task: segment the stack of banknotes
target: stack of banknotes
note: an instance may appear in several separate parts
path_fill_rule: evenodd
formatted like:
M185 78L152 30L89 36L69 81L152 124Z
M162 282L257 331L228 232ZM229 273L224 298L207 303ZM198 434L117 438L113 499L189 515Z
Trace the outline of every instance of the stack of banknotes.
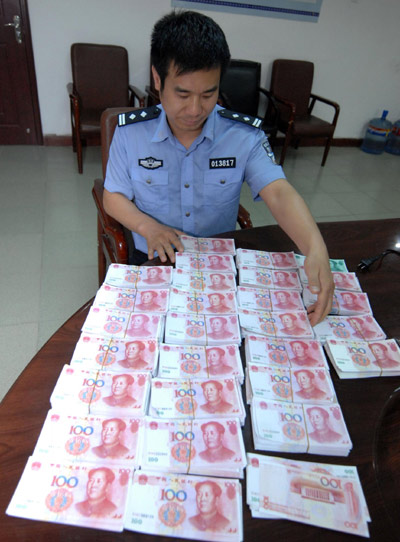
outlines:
M358 340L349 341L334 339L328 339L325 344L325 349L330 360L337 373L340 378L358 378L384 376L395 376L400 374L400 348L396 341L392 339L369 342Z
M157 535L206 540L239 541L243 539L241 484L246 462L242 430L246 417L242 391L249 402L255 449L267 451L345 456L353 448L336 396L323 347L340 376L355 377L398 374L400 359L397 343L387 338L373 317L367 295L362 291L354 273L349 273L343 260L331 260L335 283L334 313L313 329L309 324L306 309L315 299L308 292L303 257L298 254L234 249L234 240L182 237L185 252L177 253L175 269L165 266L141 267L112 264L90 310L70 362L63 369L49 400L51 406L36 446L7 511L10 515L117 531L125 529ZM293 460L288 484L266 483L271 468L271 480L286 479L280 463L259 462L264 466L259 480L248 466L252 513L261 517L281 517L318 524L319 481L315 478L318 469L297 466L299 483L292 489ZM325 493L332 504L329 527L365 535L368 515L356 471L325 466L327 473L338 479L344 491ZM307 493L306 511L292 516L285 499L296 500L301 493ZM342 293L357 293L357 302L366 312L346 312L349 301ZM246 366L244 371L238 347L244 339ZM281 489L278 497L269 493L273 485ZM310 497L313 487L317 488L314 501ZM391 361L383 361L386 350Z
M286 519L361 536L369 537L368 524L371 520L356 467L307 462L255 454L248 454L246 499L253 517L269 519Z

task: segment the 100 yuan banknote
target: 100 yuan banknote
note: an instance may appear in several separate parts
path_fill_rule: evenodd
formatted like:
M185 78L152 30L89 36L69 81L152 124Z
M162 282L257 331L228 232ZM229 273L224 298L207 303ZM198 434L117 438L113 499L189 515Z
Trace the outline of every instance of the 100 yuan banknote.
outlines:
M145 419L145 429L143 433L143 444L141 465L143 469L154 469L169 472L175 472L187 474L199 474L242 478L244 468L246 464L246 458L241 428L239 419L223 419L216 417L199 420L162 420L149 417Z
M118 287L146 289L149 288L167 288L170 286L172 279L172 266L138 266L119 264L111 264L108 268L104 283L113 286Z
M153 535L168 536L201 540L227 542L240 542L243 538L242 502L241 485L237 480L165 473L157 474L144 470L135 473L129 493L124 524L126 529Z
M107 530L119 532L123 530L123 520L129 483L133 470L125 465L119 466L110 464L106 462L93 463L85 462L77 464L62 463L58 461L53 462L39 458L30 457L6 512L8 515L31 519Z
M234 273L220 272L185 271L181 269L177 269L173 271L173 286L174 286L183 290L192 290L201 291L206 290L222 292L229 291L236 291L236 279Z
M85 461L98 462L106 462L112 464L127 464L132 467L139 466L141 437L143 430L143 418L103 416L78 416L55 410L49 410L37 442L33 455L60 462L72 463Z

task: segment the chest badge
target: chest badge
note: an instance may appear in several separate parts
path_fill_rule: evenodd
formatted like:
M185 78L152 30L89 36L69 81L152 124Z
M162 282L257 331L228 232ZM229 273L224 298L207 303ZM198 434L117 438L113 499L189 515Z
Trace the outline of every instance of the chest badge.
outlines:
M152 157L146 157L148 158L140 159L138 160L139 166L143 167L147 169L155 169L159 168L163 166L163 161Z

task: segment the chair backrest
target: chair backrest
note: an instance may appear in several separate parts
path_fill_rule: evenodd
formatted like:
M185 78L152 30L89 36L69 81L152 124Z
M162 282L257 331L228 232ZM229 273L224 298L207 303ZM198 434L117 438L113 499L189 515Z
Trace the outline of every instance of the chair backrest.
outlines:
M117 123L118 123L118 115L125 112L129 111L133 111L139 108L134 107L115 107L113 108L109 108L103 111L101 115L101 144L102 162L103 178L105 178L107 165L109 154L109 150Z
M74 87L81 99L81 108L92 110L103 110L108 107L128 105L129 100L128 86L129 82L128 54L126 49L120 46L85 43L74 43L71 47L71 60L72 74Z
M312 62L283 59L278 59L273 62L271 81L271 85L270 89L273 94L289 101L296 105L296 116L303 116L307 115L308 108L313 81L314 65Z
M257 116L259 103L259 93L261 69L261 64L250 60L231 59L226 71L221 81L220 88L220 93L223 99L226 96L228 107L238 112L248 114L253 116Z

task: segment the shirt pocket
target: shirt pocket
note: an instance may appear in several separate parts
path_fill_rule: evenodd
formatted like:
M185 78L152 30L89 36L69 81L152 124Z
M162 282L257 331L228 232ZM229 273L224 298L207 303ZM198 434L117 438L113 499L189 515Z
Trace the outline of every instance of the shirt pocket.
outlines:
M144 168L135 168L132 172L133 185L134 189L134 202L140 209L146 212L159 211L162 209L163 213L169 212L169 178L168 171L164 170L148 170Z
M234 168L233 170L225 169L206 171L204 175L203 205L208 206L230 206L239 201L241 188L243 181L243 170Z

